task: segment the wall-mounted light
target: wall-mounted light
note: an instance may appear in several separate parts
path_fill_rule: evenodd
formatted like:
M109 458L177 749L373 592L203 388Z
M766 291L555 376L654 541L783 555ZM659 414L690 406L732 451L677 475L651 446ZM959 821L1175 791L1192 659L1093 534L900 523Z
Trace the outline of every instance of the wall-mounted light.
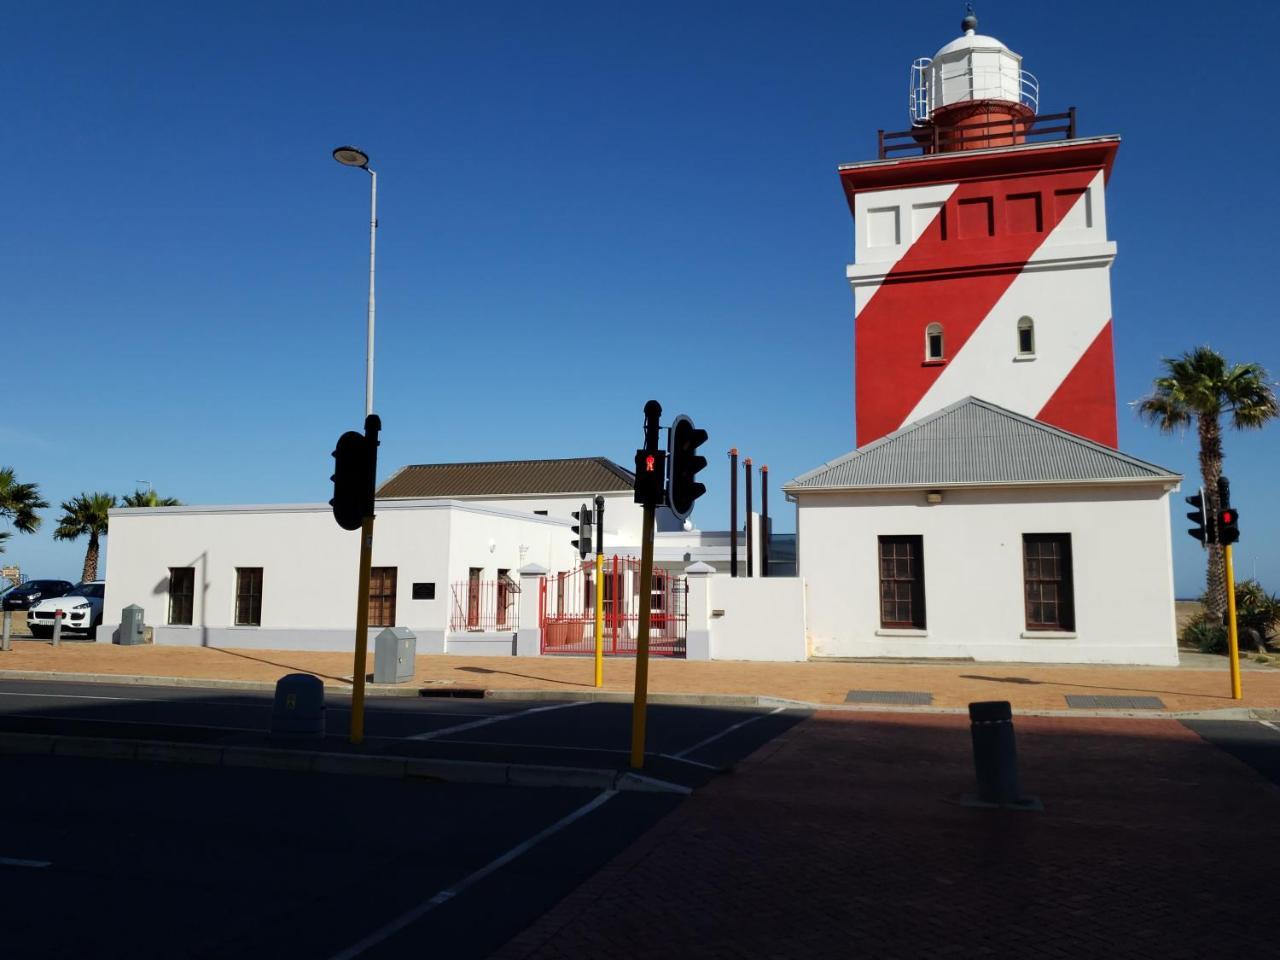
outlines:
M943 495L941 491L928 491L926 495L926 501L930 504L940 504L943 500Z

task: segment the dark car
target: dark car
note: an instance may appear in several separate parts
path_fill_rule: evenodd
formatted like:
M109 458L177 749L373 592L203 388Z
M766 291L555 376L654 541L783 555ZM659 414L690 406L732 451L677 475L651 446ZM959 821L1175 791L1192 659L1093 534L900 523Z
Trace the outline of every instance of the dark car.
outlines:
M34 604L45 599L65 596L76 584L62 580L29 580L14 587L5 593L1 602L3 610L27 610Z

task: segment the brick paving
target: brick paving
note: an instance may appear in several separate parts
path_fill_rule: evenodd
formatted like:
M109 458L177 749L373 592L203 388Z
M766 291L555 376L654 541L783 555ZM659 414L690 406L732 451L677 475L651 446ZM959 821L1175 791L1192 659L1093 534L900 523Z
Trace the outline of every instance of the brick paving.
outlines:
M1225 658L1213 669L971 663L809 662L805 663L691 662L654 659L650 669L652 693L761 695L821 704L842 704L849 690L931 691L934 707L963 707L973 700L1008 699L1017 710L1066 710L1065 695L1157 696L1169 710L1211 710L1237 706L1280 708L1280 669L1246 669L1243 680L1244 700L1232 701ZM352 671L351 654L174 647L134 646L70 642L55 650L47 642L16 640L12 651L0 654L0 671L12 670L273 682L288 672L310 672L336 686L348 684ZM584 691L592 689L592 664L589 658L510 658L432 655L417 657L415 684L431 687L462 687L508 690ZM634 684L633 660L611 659L605 663L605 689L628 693ZM372 654L366 669L372 672Z
M967 722L956 716L822 713L803 723L697 794L497 954L492 960L728 958L968 957L1249 958L1277 955L1271 895L1275 883L1274 854L1280 847L1280 790L1173 721L1024 718L1017 722L1024 788L1044 801L1044 813L973 809L956 803L972 782Z

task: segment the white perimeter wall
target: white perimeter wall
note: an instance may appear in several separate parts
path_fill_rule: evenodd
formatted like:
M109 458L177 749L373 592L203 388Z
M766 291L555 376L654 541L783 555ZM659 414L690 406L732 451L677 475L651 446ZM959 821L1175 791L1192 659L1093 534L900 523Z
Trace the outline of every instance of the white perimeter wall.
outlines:
M110 519L111 550L107 562L104 623L98 639L109 640L124 606L135 603L144 608L146 622L154 626L156 643L275 649L352 649L356 610L358 533L338 529L327 505L276 505L256 507L178 507L112 511ZM409 627L418 637L418 652L442 652L455 582L466 580L470 567L482 568L482 580L495 580L499 568L514 572L528 562L567 564L574 559L565 522L470 504L436 501L378 501L372 565L397 567L397 625ZM234 625L235 568L263 567L262 625ZM168 625L169 567L195 567L194 625ZM434 582L435 600L412 600L413 582Z
M943 504L926 505L924 491L800 494L797 508L799 573L808 585L807 628L811 652L818 656L972 657L981 660L1171 664L1177 663L1168 492L1159 485L1102 487L945 490ZM1074 635L1025 634L1022 533L1069 533L1072 545L1076 624ZM921 637L879 628L878 536L911 534L923 537L927 628Z
M744 578L719 574L709 577L708 590L710 657L715 660L802 661L808 656L805 632L805 609L804 582L798 578Z

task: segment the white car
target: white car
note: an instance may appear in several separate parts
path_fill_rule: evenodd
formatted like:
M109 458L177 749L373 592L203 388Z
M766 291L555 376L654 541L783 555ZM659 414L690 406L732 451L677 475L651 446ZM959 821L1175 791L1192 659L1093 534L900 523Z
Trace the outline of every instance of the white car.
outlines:
M39 601L28 610L27 617L28 628L34 638L45 639L52 637L56 612L61 610L63 614L62 630L83 631L90 636L103 619L105 581L93 581L80 583L69 591L66 595Z

